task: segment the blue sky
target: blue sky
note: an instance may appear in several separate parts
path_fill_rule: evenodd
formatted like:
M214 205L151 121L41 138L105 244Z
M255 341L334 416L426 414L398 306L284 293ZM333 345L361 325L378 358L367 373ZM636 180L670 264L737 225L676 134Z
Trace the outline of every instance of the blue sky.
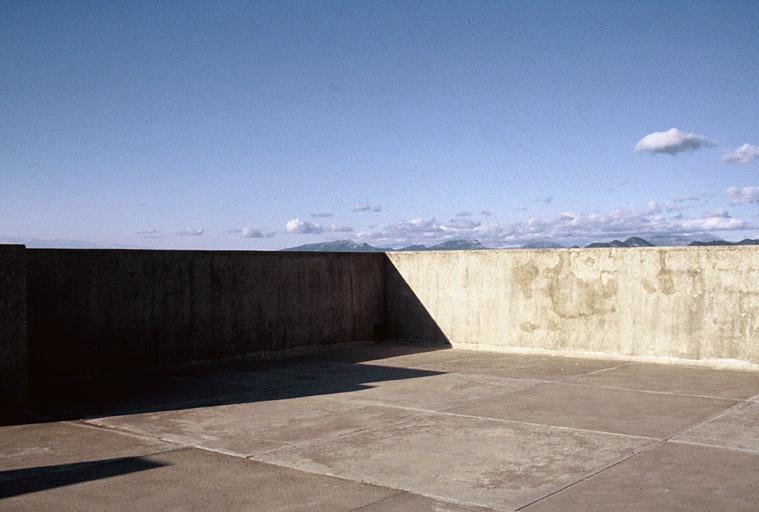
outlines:
M663 238L708 233L730 240L759 235L759 4L755 2L238 2L97 2L2 2L0 16L0 241L24 241L33 245L237 249L275 249L312 242L348 238L385 246L440 242L450 238L476 238L491 246L512 246L543 237L571 243L640 235Z

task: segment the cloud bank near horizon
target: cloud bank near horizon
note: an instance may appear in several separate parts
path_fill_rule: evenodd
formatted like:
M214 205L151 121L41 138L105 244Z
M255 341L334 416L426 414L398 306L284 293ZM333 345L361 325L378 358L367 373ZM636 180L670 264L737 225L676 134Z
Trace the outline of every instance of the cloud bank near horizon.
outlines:
M652 202L645 208L636 210L626 209L616 209L609 212L595 212L584 214L564 212L555 217L546 219L532 218L527 221L510 223L488 222L458 218L448 222L440 222L433 218L416 218L390 224L379 229L357 233L358 239L380 247L398 247L421 243L435 243L455 239L476 239L485 244L495 247L518 246L535 240L550 239L566 244L583 243L635 236L658 238L697 237L713 237L712 232L728 232L753 228L747 221L732 217L728 211L720 210L686 218L681 211L691 205L679 206L673 202ZM756 195L759 202L759 187Z

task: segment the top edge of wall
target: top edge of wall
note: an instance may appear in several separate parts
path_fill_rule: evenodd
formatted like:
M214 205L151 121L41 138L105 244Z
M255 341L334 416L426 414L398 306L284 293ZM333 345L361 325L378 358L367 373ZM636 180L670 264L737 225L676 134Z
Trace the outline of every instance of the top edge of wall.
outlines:
M609 247L577 248L501 248L479 249L437 250L413 251L389 251L384 254L404 254L453 253L472 252L481 253L504 252L535 252L539 253L554 252L572 252L595 251L608 251L612 252L619 251L623 252L628 251L678 251L701 250L717 251L734 250L759 250L759 245L733 245L731 246L664 246L642 247Z

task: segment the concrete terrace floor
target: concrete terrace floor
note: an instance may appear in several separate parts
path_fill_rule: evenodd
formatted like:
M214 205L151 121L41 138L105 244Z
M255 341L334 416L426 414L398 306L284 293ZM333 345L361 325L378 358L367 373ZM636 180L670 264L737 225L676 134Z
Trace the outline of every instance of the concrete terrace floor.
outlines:
M177 371L168 376L138 375L57 383L47 408L55 413L45 421L0 427L0 510L129 510L363 511L367 512L513 510L537 511L656 510L757 510L759 499L759 373L605 361L446 350L387 343L348 351L280 362Z

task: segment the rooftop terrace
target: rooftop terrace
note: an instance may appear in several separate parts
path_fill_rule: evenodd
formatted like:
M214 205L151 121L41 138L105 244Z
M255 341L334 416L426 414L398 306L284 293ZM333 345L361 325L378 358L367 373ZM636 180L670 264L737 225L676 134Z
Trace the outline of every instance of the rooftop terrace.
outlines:
M37 250L0 245L0 413L7 426L0 426L0 510L175 510L346 511L583 510L757 510L759 484L759 249L752 247L475 251L373 254L94 250Z
M591 359L501 354L382 342L366 347L283 361L181 369L162 375L129 374L100 378L68 378L57 383L44 408L51 415L29 424L0 427L0 510L224 510L427 511L524 510L528 511L607 510L757 510L759 463L759 373Z

